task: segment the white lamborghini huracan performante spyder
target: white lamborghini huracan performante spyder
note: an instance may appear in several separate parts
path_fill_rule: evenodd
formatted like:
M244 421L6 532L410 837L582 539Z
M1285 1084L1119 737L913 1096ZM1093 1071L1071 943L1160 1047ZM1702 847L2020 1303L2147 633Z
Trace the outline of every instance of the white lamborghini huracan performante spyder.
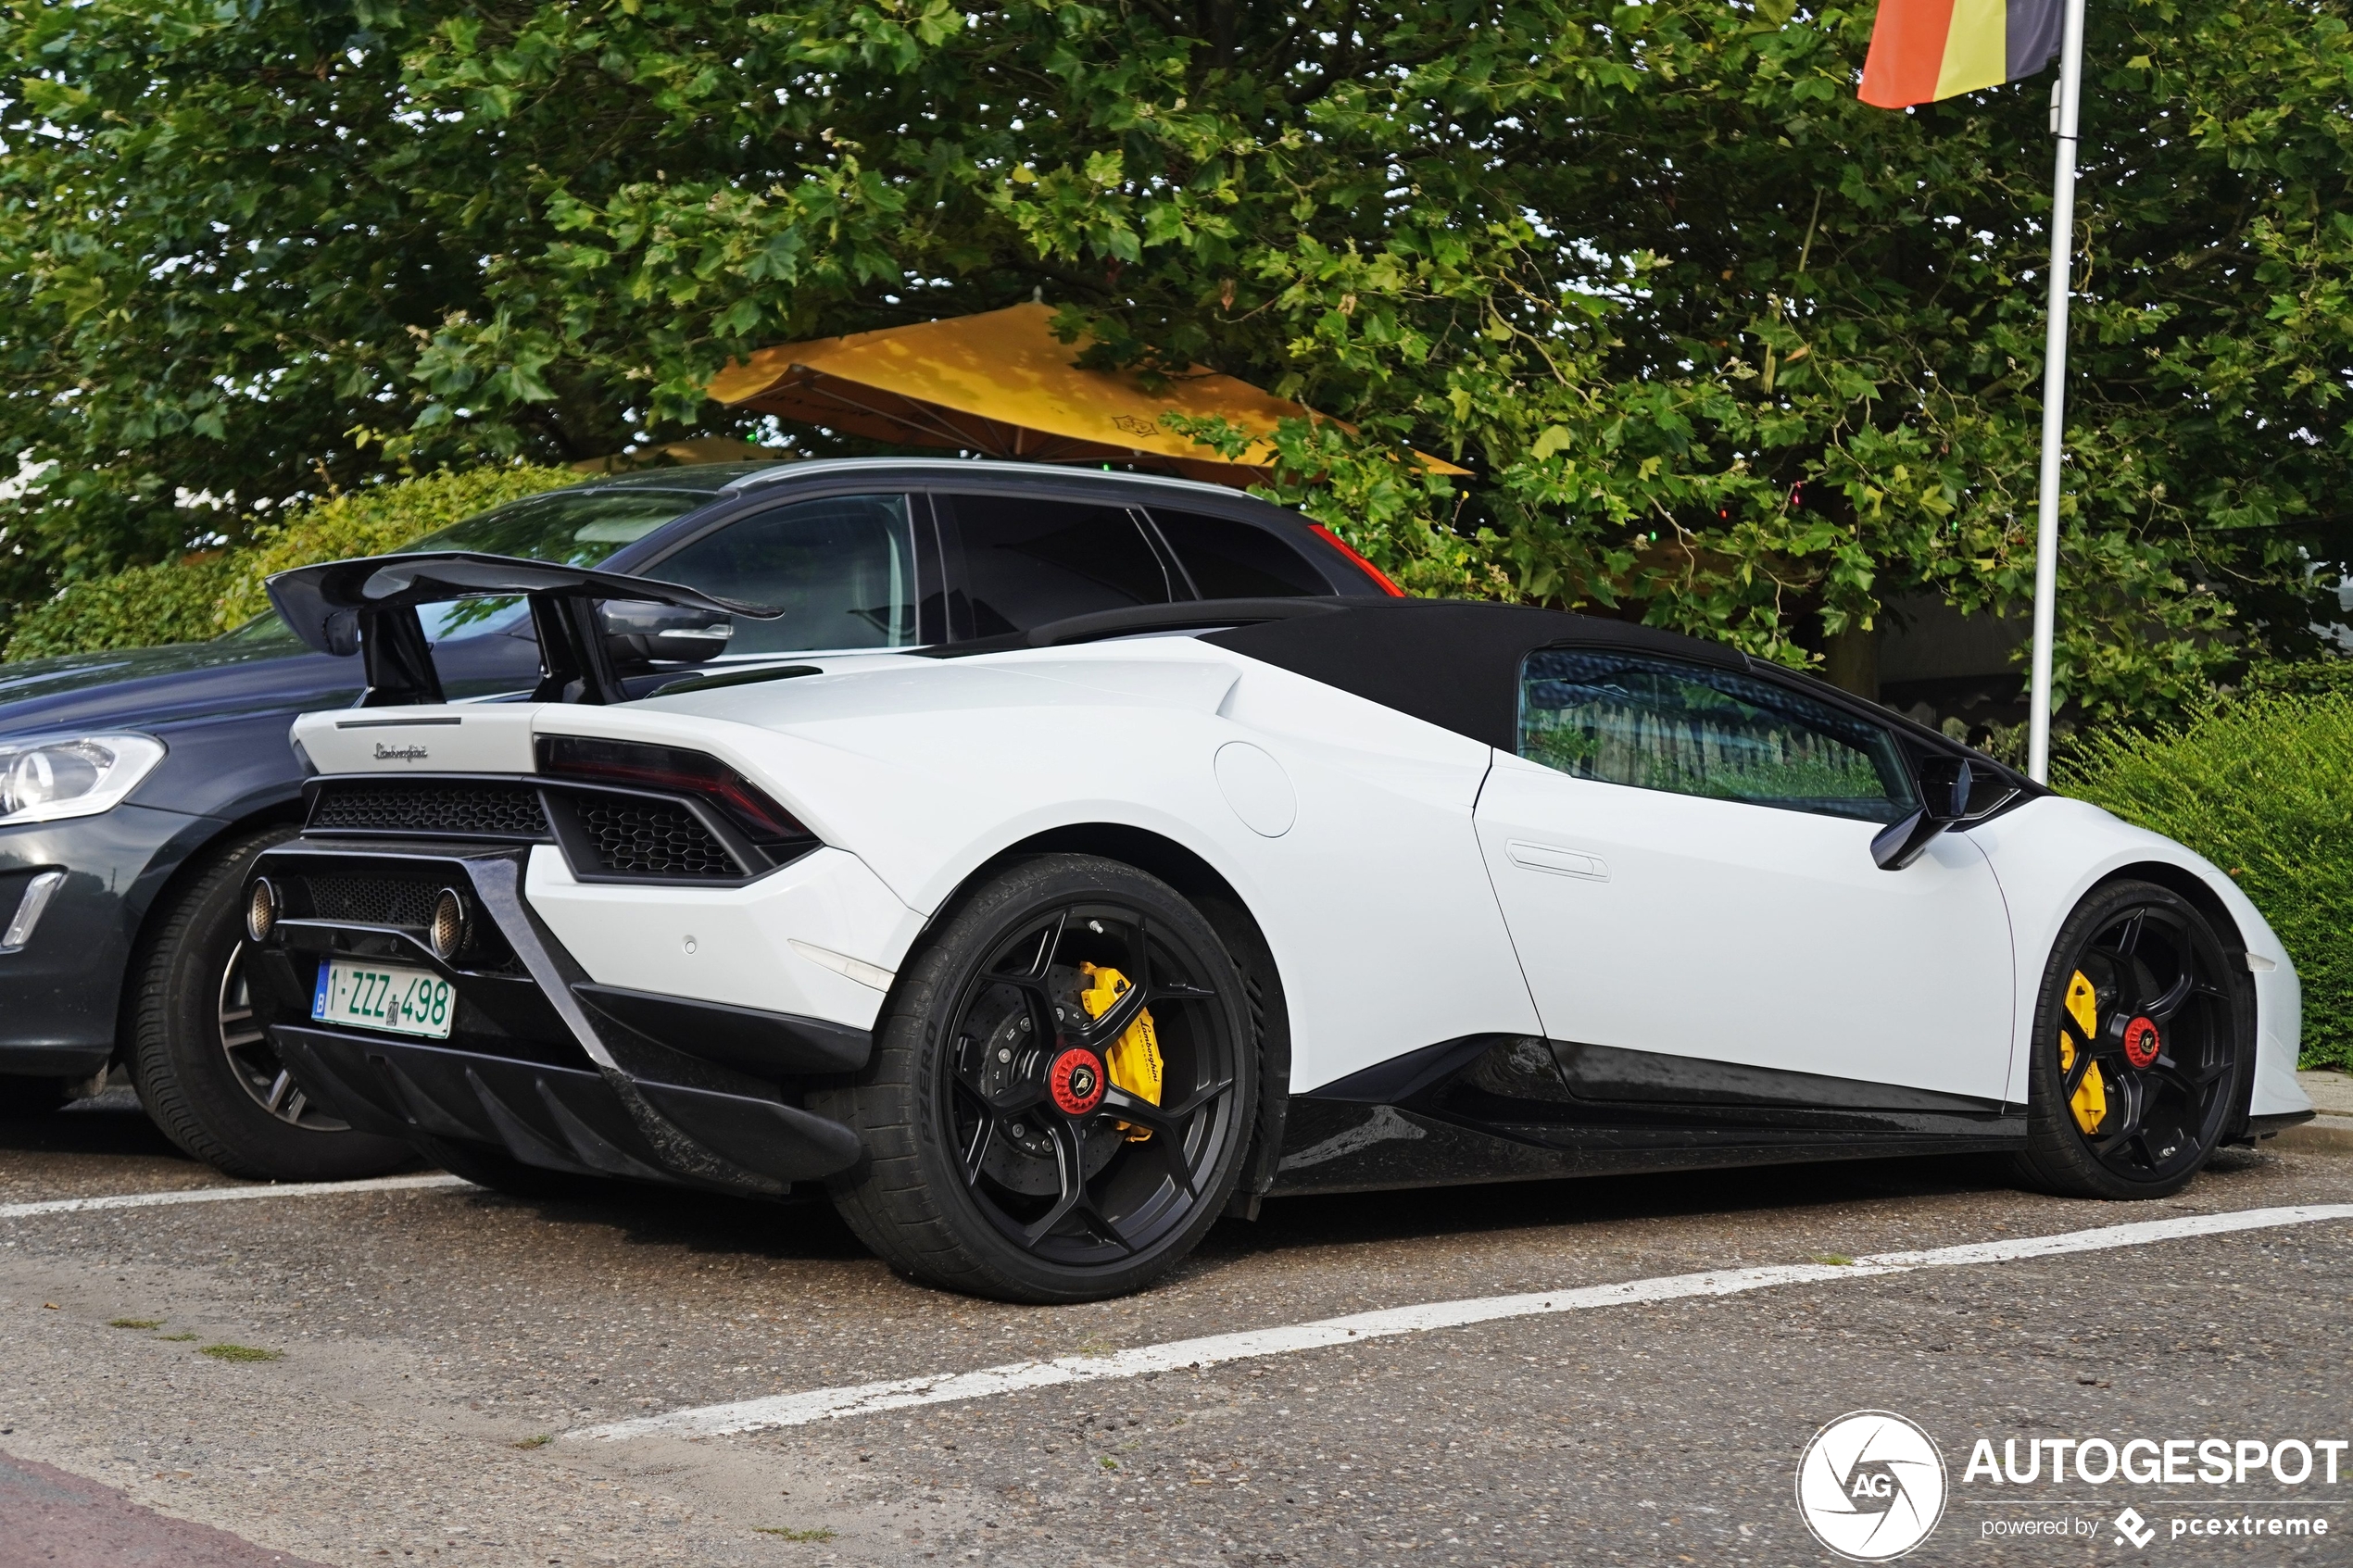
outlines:
M2300 1001L2288 954L2229 878L2183 847L2045 789L1878 708L1728 649L1616 621L1478 603L1288 598L1147 606L937 650L679 678L645 700L615 700L625 636L764 611L643 580L493 558L417 555L308 569L273 581L280 610L312 645L367 654L367 702L296 722L313 779L304 835L261 856L246 892L256 999L291 1071L320 1105L484 1184L526 1191L602 1176L772 1195L819 1183L877 1253L918 1280L1005 1298L1058 1302L1137 1289L1181 1260L1216 1220L1274 1195L1930 1152L2006 1151L2032 1185L2104 1199L2172 1194L2223 1144L2251 1140L2309 1113L2294 1076ZM443 705L415 606L485 594L529 596L547 670L534 701Z

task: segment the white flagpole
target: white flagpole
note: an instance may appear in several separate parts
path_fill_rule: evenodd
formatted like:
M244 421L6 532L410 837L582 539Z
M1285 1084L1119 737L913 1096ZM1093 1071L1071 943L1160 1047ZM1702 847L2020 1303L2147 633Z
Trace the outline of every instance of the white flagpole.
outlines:
M2064 406L2084 0L2066 0L2056 128L2056 169L2050 225L2051 245L2038 508L2030 708L2029 775L2038 783L2048 782L2061 469L2065 419Z

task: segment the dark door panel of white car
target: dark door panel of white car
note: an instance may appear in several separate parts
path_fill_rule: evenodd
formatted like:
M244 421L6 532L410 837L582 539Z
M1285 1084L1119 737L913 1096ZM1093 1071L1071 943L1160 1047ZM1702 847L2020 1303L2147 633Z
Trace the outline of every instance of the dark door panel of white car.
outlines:
M1557 1041L1778 1073L1885 1085L1997 1103L2007 1086L2013 970L2007 914L1989 864L1965 834L1944 834L1903 872L1881 872L1869 853L1874 834L1917 809L1917 788L1891 732L1780 681L1640 652L1595 648L1538 650L1522 668L1518 757L1499 757L1478 806L1480 842L1547 1033Z
M1480 1035L1447 1041L1383 1062L1290 1101L1274 1192L1329 1192L1500 1179L1604 1174L1667 1169L2016 1149L2024 1135L2023 1118L1992 1101L1691 1059L1512 1035Z

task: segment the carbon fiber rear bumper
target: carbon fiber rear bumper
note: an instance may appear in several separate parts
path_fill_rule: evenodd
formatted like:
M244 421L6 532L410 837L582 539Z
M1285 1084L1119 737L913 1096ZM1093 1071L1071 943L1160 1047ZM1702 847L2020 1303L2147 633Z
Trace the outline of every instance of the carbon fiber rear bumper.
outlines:
M362 1129L397 1137L488 1145L528 1165L558 1171L770 1194L849 1168L862 1153L856 1133L796 1104L806 1082L857 1069L871 1049L867 1034L830 1022L597 985L529 910L521 895L524 849L504 846L296 842L259 856L255 872L281 891L285 914L254 951L255 1005L287 1068L319 1105ZM308 1016L319 965L338 957L427 970L448 981L454 995L451 1038L440 1042L320 1023ZM363 923L322 896L392 885L454 888L479 927L452 962L437 958L414 924Z
M271 1033L289 1067L316 1099L363 1130L406 1138L417 1135L497 1146L522 1163L548 1169L648 1181L714 1180L711 1155L767 1181L758 1185L718 1177L715 1185L771 1190L831 1174L855 1162L860 1144L850 1129L774 1099L515 1060L321 1028L279 1025Z

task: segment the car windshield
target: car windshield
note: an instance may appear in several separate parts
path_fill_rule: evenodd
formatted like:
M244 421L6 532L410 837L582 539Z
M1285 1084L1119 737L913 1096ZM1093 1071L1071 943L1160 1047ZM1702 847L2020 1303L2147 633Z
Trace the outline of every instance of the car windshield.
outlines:
M391 552L464 551L515 557L583 567L598 566L623 548L712 499L705 491L617 488L561 489L511 502L422 536ZM424 607L420 611L427 635L435 642L508 629L522 613L520 599L487 597ZM251 644L296 641L273 612L258 618L226 634L224 639Z

